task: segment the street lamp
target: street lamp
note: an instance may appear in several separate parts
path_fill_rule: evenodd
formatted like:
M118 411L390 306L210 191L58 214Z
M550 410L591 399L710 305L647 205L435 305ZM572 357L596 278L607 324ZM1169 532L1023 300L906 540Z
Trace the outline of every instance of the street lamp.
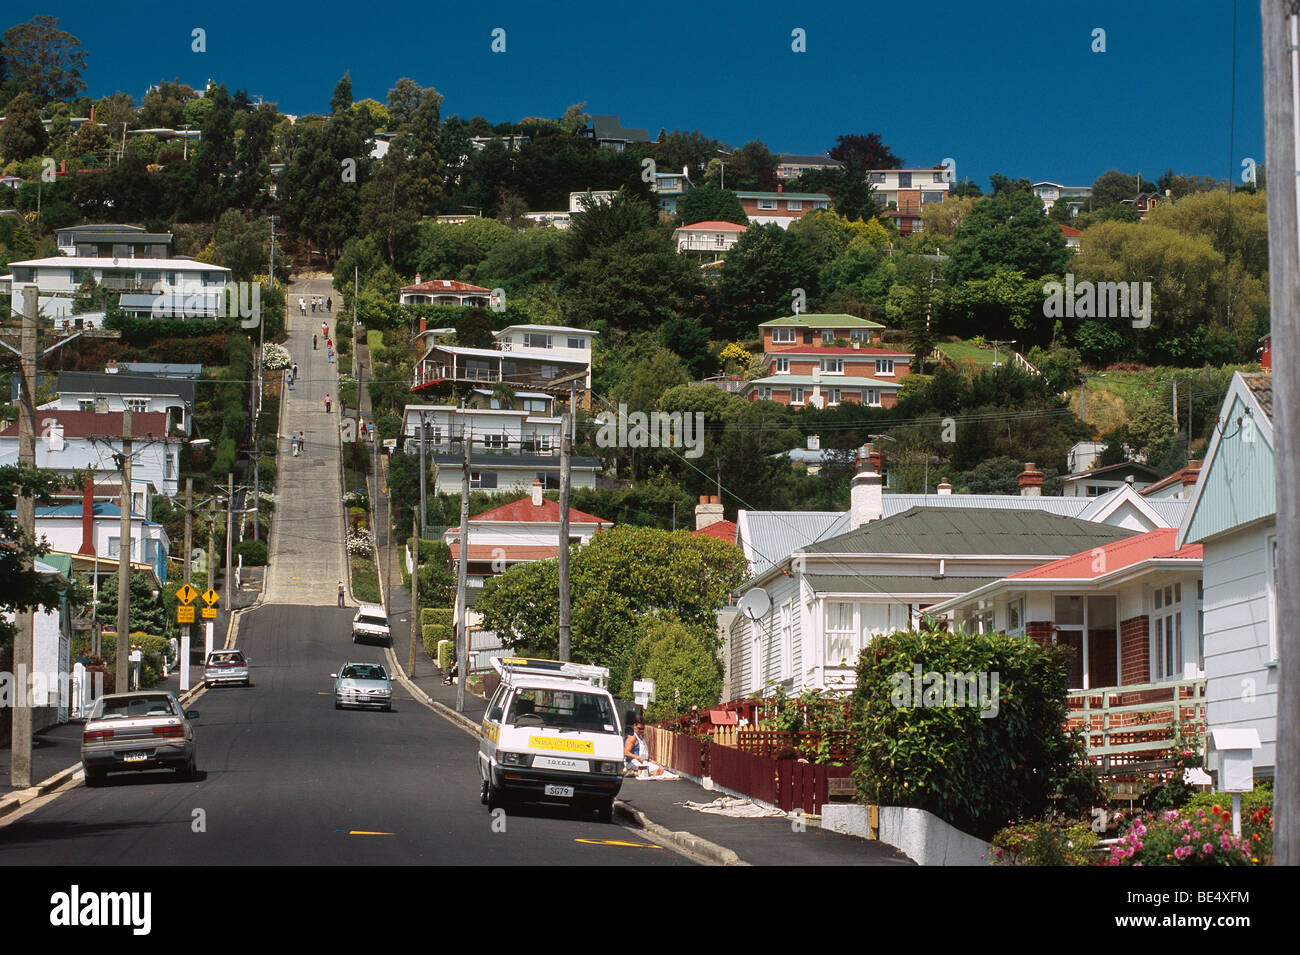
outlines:
M722 160L718 160L722 171L720 188L725 190L725 170L726 162ZM735 151L726 151L719 148L715 150L719 155L731 157Z

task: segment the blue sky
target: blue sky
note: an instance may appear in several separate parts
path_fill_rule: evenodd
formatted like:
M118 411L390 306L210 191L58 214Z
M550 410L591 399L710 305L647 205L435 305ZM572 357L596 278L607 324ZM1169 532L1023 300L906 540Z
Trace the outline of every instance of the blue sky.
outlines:
M151 82L176 78L196 87L210 78L277 102L286 113L324 111L337 78L350 69L356 97L379 99L402 75L435 87L445 96L444 114L482 115L494 123L535 115L557 117L571 103L586 101L588 112L618 114L626 127L699 129L734 146L758 137L776 152L822 153L841 132L876 132L910 165L930 165L952 156L959 176L985 183L992 172L1085 185L1110 167L1155 179L1163 170L1237 178L1243 157L1264 161L1259 5L1251 0L1013 0L789 4L758 0L694 4L575 2L270 4L236 0L187 12L167 5L142 7L62 0L57 5L7 4L1 28L50 12L87 47L89 94L100 97L122 89L139 99ZM207 52L191 52L191 29L206 29ZM505 29L506 52L491 52L492 30ZM805 30L806 53L792 52L792 30ZM1092 52L1094 28L1105 29L1106 52Z

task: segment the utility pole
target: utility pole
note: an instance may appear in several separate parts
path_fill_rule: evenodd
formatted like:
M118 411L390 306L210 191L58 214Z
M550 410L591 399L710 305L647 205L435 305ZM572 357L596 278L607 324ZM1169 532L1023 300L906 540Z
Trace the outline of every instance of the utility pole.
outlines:
M418 533L419 529L419 521L413 516L412 526L413 560L411 575L411 607L410 644L408 666L408 675L412 677L416 675L417 647L417 636L420 631L419 623L420 619L418 574L420 567L420 551L421 539Z
M228 473L227 524L225 546L225 564L224 587L225 609L228 614L231 610L232 553L233 541L233 500L234 494L233 473Z
M121 464L122 484L120 498L120 524L117 623L116 677L115 692L129 692L129 622L130 566L132 518L132 424L131 411L128 405L123 412L123 424ZM143 530L142 526L142 554L143 558Z
M1277 359L1273 363L1276 511L1278 533L1277 614L1280 622L1300 620L1300 496L1290 473L1300 452L1300 417L1296 417L1300 394L1300 378L1294 365L1300 343L1294 318L1300 310L1300 223L1297 216L1300 187L1300 108L1295 104L1300 88L1300 17L1286 0L1265 0L1261 3L1265 97L1266 169L1277 171L1274 187L1267 190L1270 300ZM1279 649L1275 796L1273 806L1275 826L1274 863L1279 866L1300 865L1300 709L1300 635L1293 626L1278 626Z
M1175 434L1179 431L1178 416L1178 382L1176 378L1172 381L1172 412L1175 429Z
M215 589L215 525L216 517L217 493L215 489L209 501L209 528L207 558L207 587ZM213 652L213 621L209 618L205 623L205 644L204 661Z
M559 548L558 553L558 599L559 605L558 628L558 653L560 661L569 662L571 650L571 621L569 567L569 506L571 482L571 424L574 420L575 383L571 382L569 407L562 419L562 430L560 446Z
M464 690L466 678L468 634L467 627L467 568L469 557L469 541L468 536L472 432L462 421L463 464L462 469L462 494L459 544L460 554L457 577L457 641L456 645L458 678L457 683L456 708L458 712L464 712Z
M193 520L193 477L186 477L183 567L183 582L187 587L191 581L191 560ZM191 640L193 623L185 624L182 636L180 658L180 690L184 692L190 689L190 664Z
M424 539L427 509L427 430L425 412L420 411L420 441L419 445L420 463L420 511L418 524L419 528L419 538Z
M18 678L18 699L12 713L11 783L16 787L25 788L32 786L32 713L30 703L28 676L34 663L34 607L16 615L17 632L13 652L14 667ZM38 289L33 285L24 288L24 304L20 350L19 465L25 468L35 468L35 408L37 348L37 323ZM16 500L17 516L21 534L27 539L35 541L35 502L33 497L21 493ZM26 570L32 566L29 556L21 556L21 569Z
M355 380L358 376L357 337L357 305L359 293L359 266L354 266L353 312L353 318L351 335L352 339L352 376ZM358 398L358 407L360 404L360 392Z

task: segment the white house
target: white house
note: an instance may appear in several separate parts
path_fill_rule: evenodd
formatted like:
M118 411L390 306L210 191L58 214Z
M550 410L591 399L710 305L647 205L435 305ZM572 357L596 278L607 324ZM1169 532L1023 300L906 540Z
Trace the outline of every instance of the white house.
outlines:
M121 510L117 503L96 501L88 513L81 502L37 507L35 532L38 539L45 539L53 551L97 557L101 560L115 562L119 559L121 534ZM167 560L170 550L170 541L162 525L148 520L135 512L131 516L130 563L146 565L159 580L166 580Z
M120 472L114 456L122 452L123 412L48 410L37 413L36 467L70 474L91 469L97 480ZM173 497L178 491L180 451L184 439L170 435L167 413L132 414L133 450L133 482L149 482L161 493ZM0 465L18 462L18 423L14 422L0 432Z
M1160 479L1160 473L1149 466L1129 461L1107 466L1097 466L1097 462L1087 469L1061 476L1062 494L1067 497L1081 497L1092 498L1102 496L1126 485L1131 485L1139 492Z
M399 303L403 305L426 304L459 306L472 305L488 306L492 294L490 289L451 279L435 279L422 281L417 273L416 284L401 288L399 295Z
M1072 217L1077 215L1086 204L1092 192L1092 186L1068 186L1048 181L1032 183L1032 191L1043 203L1045 212L1051 210L1056 201L1064 201L1068 203Z
M73 298L88 279L113 292L128 293L146 293L173 301L182 301L191 296L203 297L207 293L224 291L231 282L231 270L222 266L190 260L165 258L109 258L59 255L52 257L8 263L11 274L0 276L0 294L12 294L11 307L16 314L23 310L24 286L35 284L41 297Z
M1204 664L1209 728L1256 728L1263 747L1253 755L1257 774L1272 776L1276 759L1279 632L1285 624L1277 614L1277 531L1271 374L1236 374L1232 378L1178 537L1179 546L1200 543L1203 549Z
M617 191L611 190L600 190L590 191L569 193L569 210L570 215L585 211L584 206L591 206L611 202Z
M716 260L734 247L743 233L747 230L747 226L723 221L709 220L682 226L674 230L673 237L679 253L696 252L711 254Z
M194 400L194 380L186 378L172 378L155 375L131 375L117 372L114 365L105 372L61 372L58 379L58 398L41 405L38 410L79 411L93 412L97 410L121 413L128 408L135 414L164 414L168 416L169 429L178 428L188 435L192 426L191 416Z

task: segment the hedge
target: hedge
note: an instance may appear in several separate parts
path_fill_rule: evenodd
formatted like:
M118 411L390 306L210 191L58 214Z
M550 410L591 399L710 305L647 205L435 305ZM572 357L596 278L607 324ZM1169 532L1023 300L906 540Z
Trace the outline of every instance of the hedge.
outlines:
M443 640L438 643L438 665L440 669L447 670L451 668L455 655L455 645L453 640Z
M1051 807L1070 815L1088 808L1099 796L1096 781L1086 764L1081 739L1065 733L1068 648L1041 646L1031 640L1000 634L966 634L935 631L901 631L875 637L860 655L852 701L852 722L860 747L854 772L867 803L925 809L972 835L986 839L1014 820L1039 817Z
M420 613L422 626L439 625L454 627L454 610L450 608L423 608Z
M431 658L438 658L438 646L441 641L447 641L453 639L454 631L450 626L436 624L422 626L423 641L426 651Z
M242 557L244 565L255 566L265 566L268 561L268 551L266 542L261 540L245 540L240 542L237 549L238 555Z

